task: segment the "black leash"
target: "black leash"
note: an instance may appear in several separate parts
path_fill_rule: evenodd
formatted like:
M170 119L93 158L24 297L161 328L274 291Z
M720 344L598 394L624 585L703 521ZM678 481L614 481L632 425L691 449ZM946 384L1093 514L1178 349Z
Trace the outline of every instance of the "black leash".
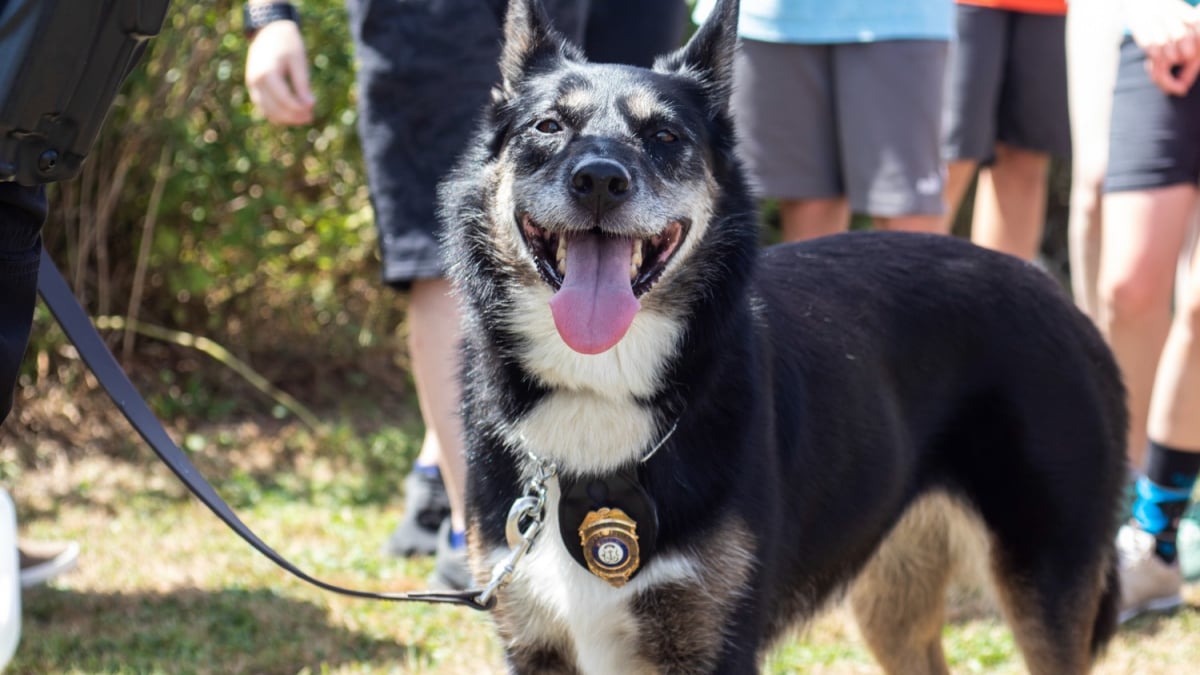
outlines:
M132 384L105 344L47 252L43 250L40 264L38 286L40 295L86 364L90 368L115 404L157 455L212 512L254 548L285 570L303 580L324 590L354 597L394 601L415 601L464 605L479 610L489 610L494 603L494 595L486 602L480 601L480 591L394 593L363 591L344 588L316 579L296 567L267 545L243 523L200 473L166 432L162 425Z

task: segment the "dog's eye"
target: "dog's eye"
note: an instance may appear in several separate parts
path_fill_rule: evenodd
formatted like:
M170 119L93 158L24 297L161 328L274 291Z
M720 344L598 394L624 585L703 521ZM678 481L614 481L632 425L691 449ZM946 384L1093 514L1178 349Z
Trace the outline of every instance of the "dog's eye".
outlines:
M664 129L658 131L654 136L657 141L664 143L675 143L679 138L671 131Z
M552 119L545 119L540 121L535 125L535 129L541 133L552 134L562 131L562 127L560 123Z

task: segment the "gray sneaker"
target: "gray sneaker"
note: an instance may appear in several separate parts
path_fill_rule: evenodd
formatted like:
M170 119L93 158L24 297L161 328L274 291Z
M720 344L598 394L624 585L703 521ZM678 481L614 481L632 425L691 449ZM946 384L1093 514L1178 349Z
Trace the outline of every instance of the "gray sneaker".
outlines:
M439 529L437 535L437 546L434 571L428 580L432 590L441 591L458 591L465 590L471 587L474 581L468 564L466 547L454 548L450 544L451 524L450 518L446 518Z
M74 568L78 560L79 546L74 542L38 542L21 539L18 543L19 574L21 587L30 587L39 585Z
M1124 525L1118 532L1117 543L1121 589L1121 602L1119 621L1124 622L1146 612L1160 612L1175 609L1183 604L1182 592L1183 578L1178 561L1168 565L1154 552L1155 544L1154 536L1132 525Z
M414 470L404 479L405 501L403 520L390 535L385 547L385 554L397 557L411 557L432 555L437 551L438 543L437 535L439 526L449 516L450 510L448 497L440 477Z

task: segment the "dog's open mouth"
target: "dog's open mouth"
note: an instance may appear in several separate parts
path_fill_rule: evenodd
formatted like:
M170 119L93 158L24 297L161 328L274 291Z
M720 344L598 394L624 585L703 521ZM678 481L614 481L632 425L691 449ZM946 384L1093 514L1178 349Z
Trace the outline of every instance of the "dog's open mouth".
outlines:
M526 214L520 217L521 231L541 277L556 291L550 303L559 334L572 349L587 354L596 354L611 348L623 337L640 306L638 298L653 286L679 248L688 230L686 220L671 221L660 233L644 238L617 237L595 229L583 232L552 232L542 227Z

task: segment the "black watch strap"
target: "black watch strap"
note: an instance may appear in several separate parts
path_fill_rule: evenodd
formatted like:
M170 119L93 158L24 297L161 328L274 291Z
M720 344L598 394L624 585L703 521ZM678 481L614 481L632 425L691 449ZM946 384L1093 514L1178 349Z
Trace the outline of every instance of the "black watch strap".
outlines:
M243 6L243 29L246 36L251 38L260 29L270 23L285 20L300 24L299 12L295 6L286 2L274 2L272 3L248 3Z

